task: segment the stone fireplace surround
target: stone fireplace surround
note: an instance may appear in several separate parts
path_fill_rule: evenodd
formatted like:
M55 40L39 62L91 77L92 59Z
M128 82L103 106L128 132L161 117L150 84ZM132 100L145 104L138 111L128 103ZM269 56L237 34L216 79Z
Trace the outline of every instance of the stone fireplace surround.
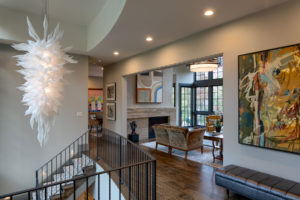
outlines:
M149 118L156 117L165 117L163 116L169 117L169 124L174 125L176 124L176 109L172 107L173 108L128 108L127 111L127 134L130 134L131 132L130 124L129 123L133 121L136 121L137 127L136 132L141 136L139 136L141 141L142 140L148 139L149 128Z

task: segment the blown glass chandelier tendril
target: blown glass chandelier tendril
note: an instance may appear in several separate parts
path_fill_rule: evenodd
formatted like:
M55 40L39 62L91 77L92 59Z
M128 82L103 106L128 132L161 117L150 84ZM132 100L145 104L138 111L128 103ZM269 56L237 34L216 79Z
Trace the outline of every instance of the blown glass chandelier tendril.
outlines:
M63 32L59 30L59 26L58 24L52 33L48 34L48 26L47 17L45 16L43 23L44 34L42 40L37 34L28 17L27 18L29 36L34 39L27 42L28 43L13 44L12 46L15 50L26 52L25 54L15 56L17 59L17 65L23 68L17 71L24 76L25 82L19 89L24 92L22 101L28 108L25 113L25 116L30 115L30 124L32 129L34 129L34 124L37 123L37 138L42 148L45 145L49 137L49 132L55 123L55 119L59 109L62 99L63 87L64 83L63 79L64 75L71 72L64 68L65 63L76 63L78 62L65 53L71 49L72 47L62 48L59 42L63 35Z

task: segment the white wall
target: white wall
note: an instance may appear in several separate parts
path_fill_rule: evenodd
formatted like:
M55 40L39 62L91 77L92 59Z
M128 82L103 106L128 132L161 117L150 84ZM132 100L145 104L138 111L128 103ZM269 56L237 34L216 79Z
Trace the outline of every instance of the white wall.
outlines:
M66 80L68 83L65 87L64 98L59 116L57 118L55 126L51 132L48 142L44 148L41 148L36 138L36 130L31 129L29 123L29 117L25 117L24 113L27 107L21 104L22 92L17 89L24 81L21 75L15 71L19 69L16 65L16 59L11 57L18 53L9 46L0 44L0 137L0 194L14 192L18 190L25 189L35 186L35 170L51 158L81 135L87 130L87 121L88 117L87 112L88 92L87 94L88 80L88 61L86 56L73 56L79 64L67 64L66 67L74 72L70 75L66 75ZM75 116L77 111L83 112L83 116L79 118Z
M103 77L97 77L89 76L88 79L88 88L103 88Z
M170 66L190 60L207 56L223 53L224 67L224 126L224 165L235 164L263 171L297 181L300 181L300 175L299 170L300 162L299 155L257 148L238 144L238 59L238 55L251 52L298 43L300 40L300 28L299 24L300 18L300 1L296 0L292 0L287 3L239 20L194 35L146 53L135 56L114 65L106 67L104 73L104 83L115 81L117 82L117 120L113 122L107 122L105 119L103 125L122 134L126 131L126 125L123 121L126 116L126 93L126 82L122 76L165 66Z
M140 104L136 103L136 92L137 88L136 81L136 75L131 75L127 77L127 107L130 108L162 108L160 107L168 108L173 107L172 102L172 96L173 76L173 70L174 69L170 68L168 69L164 69L163 72L163 93L162 91L163 97L163 102L158 104Z

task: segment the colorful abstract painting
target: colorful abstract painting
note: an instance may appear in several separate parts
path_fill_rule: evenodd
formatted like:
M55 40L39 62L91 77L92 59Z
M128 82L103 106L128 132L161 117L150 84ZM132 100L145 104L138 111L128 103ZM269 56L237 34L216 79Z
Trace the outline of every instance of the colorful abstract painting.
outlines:
M300 115L299 111L300 101L300 44L296 45L247 54L239 56L239 142L245 144L295 153L300 153L300 134L299 119Z
M103 112L103 90L101 89L89 89L88 92L88 104L89 102L88 108L89 112Z
M142 73L137 75L137 103L162 103L162 99L163 79L163 74L162 70L156 70L150 72Z

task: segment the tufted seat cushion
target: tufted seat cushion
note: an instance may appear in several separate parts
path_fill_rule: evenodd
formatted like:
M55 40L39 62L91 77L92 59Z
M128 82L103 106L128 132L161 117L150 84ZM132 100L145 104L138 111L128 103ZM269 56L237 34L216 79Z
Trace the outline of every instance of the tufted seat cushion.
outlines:
M246 168L234 165L230 165L218 170L217 170L215 178L216 178L216 184L224 187L228 189L252 199L261 199L265 200L270 199L300 199L300 183L278 177Z

